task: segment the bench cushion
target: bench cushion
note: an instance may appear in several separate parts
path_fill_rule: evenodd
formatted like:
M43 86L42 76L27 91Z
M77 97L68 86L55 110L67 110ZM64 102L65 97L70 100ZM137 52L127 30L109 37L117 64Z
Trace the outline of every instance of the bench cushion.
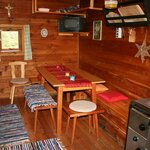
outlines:
M24 84L28 82L29 82L29 80L25 78L13 78L10 82L13 84Z
M123 100L128 100L128 97L117 91L113 91L109 90L107 91L106 91L102 93L98 93L97 96L98 98L102 98L104 100L108 102L115 102Z
M35 84L33 85L25 86L24 89L24 93L27 103L31 110L32 111L34 111L34 108L40 106L56 105L58 104L54 101L54 99L49 95L48 91L44 88L45 87L39 84Z

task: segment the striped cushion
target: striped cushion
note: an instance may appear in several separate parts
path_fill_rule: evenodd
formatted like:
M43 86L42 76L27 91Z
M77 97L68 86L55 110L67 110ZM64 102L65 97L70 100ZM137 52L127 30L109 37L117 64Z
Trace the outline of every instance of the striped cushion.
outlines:
M17 145L13 145L6 147L1 148L1 150L63 150L67 149L65 147L60 140L60 139L55 138L51 138L49 139L38 141L33 142L29 143L24 143Z
M1 147L10 145L17 144L29 141L29 137L24 125L24 122L18 108L15 104L10 104L8 105L0 106L0 150L1 150Z
M45 87L39 84L35 84L33 85L25 86L24 89L24 94L27 101L28 106L30 107L31 111L34 111L34 108L38 106L56 105L58 104L54 101L54 99L49 95L48 91L44 88Z

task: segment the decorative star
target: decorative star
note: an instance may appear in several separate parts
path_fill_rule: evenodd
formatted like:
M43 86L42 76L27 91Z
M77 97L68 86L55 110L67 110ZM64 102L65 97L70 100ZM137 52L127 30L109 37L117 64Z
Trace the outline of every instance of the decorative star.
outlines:
M145 60L145 57L150 57L150 55L148 51L149 49L150 51L150 44L148 47L146 44L147 30L145 36L145 37L142 44L143 45L135 44L138 49L138 51L135 56L136 57L141 57L141 60L143 64Z

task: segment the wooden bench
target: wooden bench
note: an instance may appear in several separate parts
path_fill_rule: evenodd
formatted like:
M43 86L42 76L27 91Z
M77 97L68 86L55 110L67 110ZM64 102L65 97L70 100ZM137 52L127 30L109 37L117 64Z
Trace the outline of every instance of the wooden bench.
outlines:
M125 141L126 136L126 132L128 116L128 112L129 108L130 100L121 101L110 103L103 100L99 98L97 98L97 102L105 112L102 114L101 115L101 119L99 119L99 125L105 129L111 136L115 138L118 143L123 146Z
M86 95L90 95L91 91L92 90L88 90L86 91L81 91L75 92L74 97L73 95L73 100L82 99L87 99L88 96ZM96 84L96 93L99 92L103 92L109 89L103 84Z
M36 134L37 122L38 111L41 110L45 110L50 109L51 114L54 127L55 125L55 120L53 111L54 110L52 109L57 107L57 103L54 100L49 94L47 90L45 89L43 85L38 84L35 84L31 85L24 87L25 103L25 108L27 103L28 105L31 110L31 111L35 111L34 129L34 131Z
M128 113L130 102L130 100L121 101L109 103L110 102L105 101L102 99L97 97L97 104L100 105L101 109L105 110L104 111L104 112L101 116L99 120L99 125L105 130L122 146L124 145L126 136L126 132L128 117ZM107 91L107 86L105 89L105 86L100 84L100 85L98 84L96 89L96 93L100 93L105 91L106 89ZM87 90L86 93L89 97L90 95L90 94Z
M49 92L52 97L54 96L55 98L57 95L57 91L50 85L45 81L44 86L48 92ZM29 78L29 79L32 85L33 84L39 84L42 82L37 78L39 77L31 77L33 78Z

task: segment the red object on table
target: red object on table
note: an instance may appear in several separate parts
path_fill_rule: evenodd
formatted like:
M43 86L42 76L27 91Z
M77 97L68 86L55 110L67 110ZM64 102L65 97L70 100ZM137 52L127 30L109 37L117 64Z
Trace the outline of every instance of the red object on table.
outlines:
M55 66L46 66L45 68L50 72L60 81L65 84L66 87L78 87L87 86L91 86L91 82L86 79L85 79L82 77L78 75L77 74L66 67L62 65L59 65ZM71 76L72 75L76 76L75 77L75 80L73 81L69 79L71 78L66 76L66 72L69 72Z

